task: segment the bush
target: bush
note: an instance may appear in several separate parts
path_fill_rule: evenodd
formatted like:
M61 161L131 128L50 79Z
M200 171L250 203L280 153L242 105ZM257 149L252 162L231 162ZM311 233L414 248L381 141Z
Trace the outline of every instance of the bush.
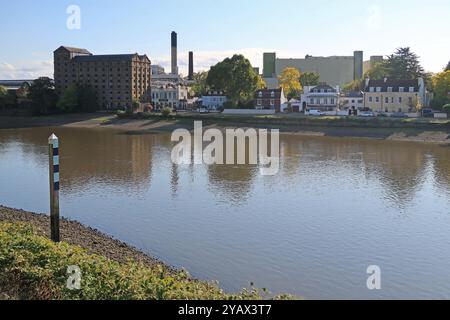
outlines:
M442 111L447 113L450 114L450 104L447 104L442 107Z
M172 109L168 107L164 107L161 111L161 114L165 117L169 117L172 112Z
M31 225L23 223L9 223L1 222L0 227L0 286L14 291L20 299L59 299L116 300L122 299L131 300L184 299L262 299L261 292L255 289L247 290L235 295L225 293L213 283L193 280L184 272L169 271L161 265L149 266L132 262L122 264L97 255L90 255L84 249L64 243L54 243L46 238L36 235ZM67 290L67 266L78 266L81 270L81 290ZM288 295L278 298L290 298Z

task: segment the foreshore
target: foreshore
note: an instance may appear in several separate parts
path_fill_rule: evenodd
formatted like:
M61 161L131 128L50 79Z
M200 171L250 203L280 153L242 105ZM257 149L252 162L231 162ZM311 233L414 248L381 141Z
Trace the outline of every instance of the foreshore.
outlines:
M102 256L120 263L126 263L130 260L150 266L160 265L169 271L174 271L175 269L140 251L95 229L85 226L78 222L62 218L60 224L61 240L70 244L84 248L91 254L96 254ZM0 205L0 222L24 222L33 225L38 235L50 238L50 218L48 215L30 212L18 209L10 208Z
M10 117L0 116L0 129L10 129L40 127L106 128L120 130L130 134L169 133L176 129L183 128L192 130L194 126L194 121L202 121L204 129L213 127L220 128L256 128L279 129L282 134L287 134L303 136L318 136L364 138L383 140L404 141L440 144L450 144L450 120L422 119L349 118L329 117L317 118L292 115L258 116L237 116L213 114L182 113L165 118L155 114L117 117L115 114L101 113L94 114L80 114L58 115L42 117Z

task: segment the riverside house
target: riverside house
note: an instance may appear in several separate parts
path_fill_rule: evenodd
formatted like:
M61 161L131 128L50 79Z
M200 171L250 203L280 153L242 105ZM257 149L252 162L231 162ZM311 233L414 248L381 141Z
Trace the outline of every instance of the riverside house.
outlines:
M389 113L396 112L415 112L419 101L422 105L426 105L426 93L425 84L423 78L420 78L416 80L397 80L384 78L383 80L374 80L366 79L364 92L365 97L364 99L365 107L376 112L385 112Z
M255 93L255 109L260 110L274 110L277 112L281 112L281 106L287 102L284 92L283 88L274 89L270 89L264 88L266 89L257 90Z
M310 110L331 111L336 111L338 106L339 96L339 86L333 87L324 83L322 83L317 86L308 86L304 87L304 92L301 96L302 105L304 110Z

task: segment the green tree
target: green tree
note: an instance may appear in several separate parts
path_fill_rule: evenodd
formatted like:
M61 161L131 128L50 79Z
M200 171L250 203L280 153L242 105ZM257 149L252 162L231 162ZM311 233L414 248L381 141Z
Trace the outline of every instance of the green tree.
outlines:
M69 86L59 98L56 106L59 111L67 113L78 111L79 107L78 92L79 94L78 86L75 84L73 84Z
M319 84L320 75L318 73L312 72L305 72L301 74L300 78L300 82L302 86L302 87L309 86L315 86Z
M254 92L258 89L259 80L259 76L252 67L248 59L241 55L235 55L231 58L227 58L221 62L212 67L208 73L206 82L209 87L214 90L224 91L233 105L236 106L240 103L246 103L253 99Z
M302 88L300 81L300 79L301 75L299 70L295 68L285 68L282 73L279 77L279 81L280 85L283 89L286 95L289 99L298 96Z
M76 111L83 112L94 112L98 110L99 110L98 98L96 92L92 86L87 84L77 85L77 87L78 105Z
M385 78L390 78L390 70L388 66L386 61L382 61L384 62L379 62L375 64L372 68L367 71L365 75L365 78L369 78L373 80L381 80Z
M192 95L196 97L200 97L208 91L208 86L207 82L208 72L204 71L205 72L201 72L194 74L193 81L194 79L194 83L191 88L192 94Z
M357 79L359 80L355 80L345 85L344 86L342 89L344 92L353 91L361 91L364 89L364 85L365 85L364 79Z
M387 62L386 60L386 65L389 71L390 79L416 79L420 77L424 77L424 70L420 64L418 55L414 54L408 46L404 48L398 48L395 53L389 56Z
M450 61L449 61L444 71L450 71Z
M7 104L8 98L8 91L5 87L1 86L0 87L0 107L4 108Z
M440 109L444 104L450 103L450 99L448 94L450 91L450 71L445 71L435 75L432 79L434 95L434 97L430 105L434 108Z
M37 78L30 87L29 92L29 97L31 101L32 111L34 115L47 114L55 112L56 108L57 97L55 93L53 83L49 78L45 77Z
M4 86L0 86L0 98L1 98L5 97L8 93L8 91Z

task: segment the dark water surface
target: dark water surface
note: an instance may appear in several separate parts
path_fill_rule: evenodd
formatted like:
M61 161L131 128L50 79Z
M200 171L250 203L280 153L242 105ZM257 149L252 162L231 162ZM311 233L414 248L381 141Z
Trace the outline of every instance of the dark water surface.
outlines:
M65 216L101 230L141 249L176 267L185 267L194 277L219 280L223 289L236 291L252 282L259 287L268 287L272 293L286 292L310 298L450 298L450 148L423 144L355 139L289 136L281 136L281 166L279 174L273 177L261 176L256 166L174 166L170 160L171 147L170 136L165 134L129 135L111 130L55 128L61 140L61 212ZM34 128L14 130L0 130L0 204L40 212L49 212L47 140L52 128ZM368 265L379 265L382 271L382 291L369 291L366 286Z

